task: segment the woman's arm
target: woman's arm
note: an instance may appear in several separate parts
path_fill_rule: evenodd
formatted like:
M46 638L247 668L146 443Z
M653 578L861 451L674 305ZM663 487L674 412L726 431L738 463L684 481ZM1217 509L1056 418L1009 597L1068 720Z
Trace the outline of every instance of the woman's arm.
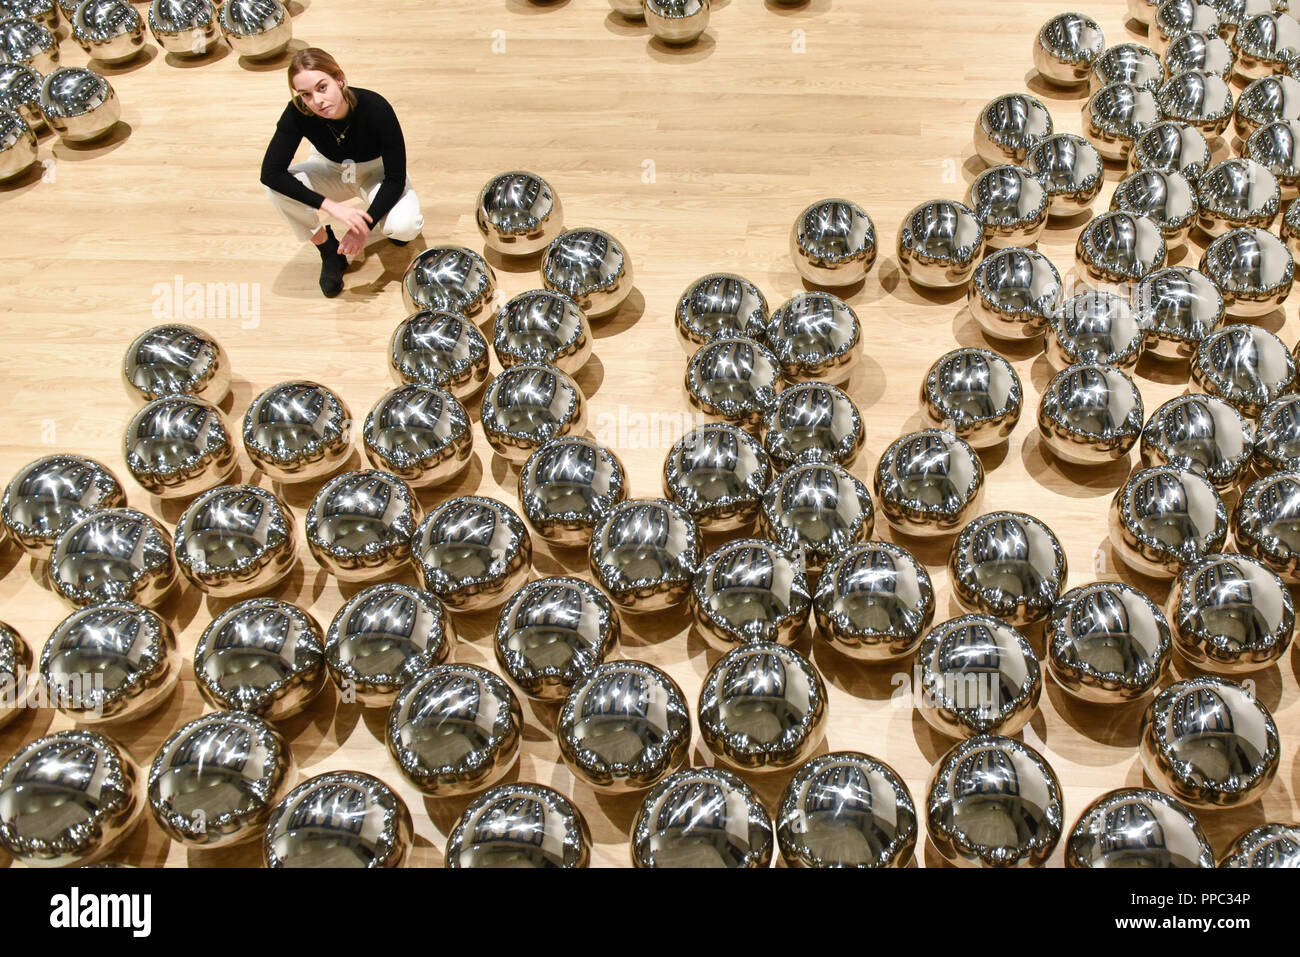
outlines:
M312 208L320 208L326 197L306 186L287 170L303 135L293 127L291 118L286 114L294 108L291 103L277 124L274 136L268 145L262 162L260 178L261 183L274 191L305 204Z
M376 118L381 147L381 156L384 166L384 178L368 209L372 224L377 223L392 209L404 192L407 176L407 163L404 137L395 113L388 102L377 97L376 108Z

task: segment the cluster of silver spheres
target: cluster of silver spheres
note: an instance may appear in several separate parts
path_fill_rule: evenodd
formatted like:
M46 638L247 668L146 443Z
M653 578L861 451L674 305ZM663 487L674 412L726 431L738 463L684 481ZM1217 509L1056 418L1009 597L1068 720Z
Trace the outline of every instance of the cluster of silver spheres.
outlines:
M711 0L608 0L614 15L630 22L644 22L656 39L668 45L684 45L693 43L703 36L709 24L711 9ZM775 0L779 4L795 6L804 4L808 0Z

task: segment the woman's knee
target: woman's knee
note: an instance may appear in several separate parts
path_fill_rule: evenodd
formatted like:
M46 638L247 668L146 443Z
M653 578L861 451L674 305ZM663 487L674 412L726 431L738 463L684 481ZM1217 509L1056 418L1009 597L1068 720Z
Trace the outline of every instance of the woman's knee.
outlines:
M411 209L403 210L396 206L387 216L384 223L383 232L387 237L403 242L410 241L420 234L424 224L422 213L416 203Z

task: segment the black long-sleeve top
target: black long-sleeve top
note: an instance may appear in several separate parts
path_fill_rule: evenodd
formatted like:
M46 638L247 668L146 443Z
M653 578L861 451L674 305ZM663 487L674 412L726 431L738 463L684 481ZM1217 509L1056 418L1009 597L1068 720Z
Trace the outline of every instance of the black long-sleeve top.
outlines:
M314 208L320 208L325 197L306 186L287 171L301 139L305 136L323 156L335 162L364 162L383 157L384 179L368 210L374 226L391 210L403 193L407 176L405 143L399 122L391 105L379 93L352 86L357 102L342 121L330 121L313 113L304 115L291 101L280 117L263 159L260 178L262 184L275 191Z

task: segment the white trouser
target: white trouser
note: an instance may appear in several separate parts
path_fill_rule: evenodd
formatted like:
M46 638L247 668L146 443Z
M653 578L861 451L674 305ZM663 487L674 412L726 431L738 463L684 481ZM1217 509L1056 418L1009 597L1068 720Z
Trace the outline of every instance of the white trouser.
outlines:
M306 161L288 166L288 171L306 186L329 199L342 202L358 196L370 203L382 185L384 170L382 158L356 163L340 163L329 160L313 148ZM370 227L372 237L382 236L400 241L411 241L421 232L424 222L419 202L408 175L403 194L385 217ZM321 211L266 187L266 191L272 202L288 222L300 241L308 241L321 226Z

